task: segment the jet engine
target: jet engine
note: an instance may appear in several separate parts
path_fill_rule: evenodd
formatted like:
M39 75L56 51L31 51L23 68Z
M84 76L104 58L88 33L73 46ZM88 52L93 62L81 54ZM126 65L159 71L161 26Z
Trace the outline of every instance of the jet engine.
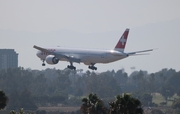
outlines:
M53 55L48 55L45 60L46 60L47 63L53 65L53 64L57 64L59 61L60 60Z

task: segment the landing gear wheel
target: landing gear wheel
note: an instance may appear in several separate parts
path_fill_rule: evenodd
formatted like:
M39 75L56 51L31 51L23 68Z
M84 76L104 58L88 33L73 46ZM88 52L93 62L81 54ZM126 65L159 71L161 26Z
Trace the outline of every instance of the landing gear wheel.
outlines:
M43 64L42 62L42 66L46 66L45 65L44 61L46 60L42 60Z
M72 70L76 70L76 67L69 65L66 67Z
M43 63L42 66L45 66L45 63Z
M94 67L94 70L97 70L97 67Z
M97 70L97 67L93 66L89 66L88 68L92 70Z

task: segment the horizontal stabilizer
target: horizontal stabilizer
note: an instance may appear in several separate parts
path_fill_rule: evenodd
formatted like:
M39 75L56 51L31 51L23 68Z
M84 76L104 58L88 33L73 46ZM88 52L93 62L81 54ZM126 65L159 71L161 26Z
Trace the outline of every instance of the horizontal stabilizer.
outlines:
M153 50L155 49L150 49L148 50L137 51L133 52L127 53L129 56L138 55L148 55L146 54L144 52L154 51ZM143 52L144 54L138 54Z
M130 55L128 56L133 56L144 55L151 55L149 53L146 53L142 54L136 54Z

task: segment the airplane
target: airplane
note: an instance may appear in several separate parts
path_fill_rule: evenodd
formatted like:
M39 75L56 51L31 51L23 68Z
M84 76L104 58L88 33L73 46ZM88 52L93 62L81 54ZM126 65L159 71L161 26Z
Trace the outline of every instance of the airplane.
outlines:
M35 45L32 47L36 49L39 51L35 54L43 61L42 66L45 66L45 62L51 65L55 65L56 64L60 61L66 61L70 63L71 64L66 67L72 70L76 70L76 67L72 64L75 63L84 63L84 64L89 66L88 68L92 70L97 70L97 67L95 67L96 62L97 63L109 63L113 62L126 58L130 56L137 55L142 55L147 54L142 52L146 52L153 51L153 49L132 52L126 53L124 51L126 45L129 32L129 29L127 28L122 35L116 45L114 49L108 50L104 50L86 49L79 49L69 48L55 47L43 48Z

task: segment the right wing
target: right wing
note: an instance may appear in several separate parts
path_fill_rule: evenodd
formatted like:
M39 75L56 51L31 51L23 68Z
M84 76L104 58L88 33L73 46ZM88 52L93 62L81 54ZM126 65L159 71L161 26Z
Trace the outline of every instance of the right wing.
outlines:
M51 55L54 55L56 58L61 59L65 59L69 61L69 62L73 62L80 63L81 62L80 58L76 58L76 57L64 54L54 52L44 48L34 45L33 48L34 48L43 52L47 53Z

